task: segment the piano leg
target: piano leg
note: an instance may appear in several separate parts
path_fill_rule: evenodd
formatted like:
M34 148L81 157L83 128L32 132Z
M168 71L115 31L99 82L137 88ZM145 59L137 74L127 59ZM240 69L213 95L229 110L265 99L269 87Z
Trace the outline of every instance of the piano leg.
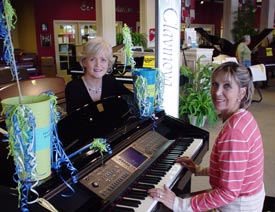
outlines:
M259 96L259 99L255 100L253 98L252 102L261 102L263 98L262 95L261 90L260 90L258 82L254 82L254 85L255 89L257 92Z

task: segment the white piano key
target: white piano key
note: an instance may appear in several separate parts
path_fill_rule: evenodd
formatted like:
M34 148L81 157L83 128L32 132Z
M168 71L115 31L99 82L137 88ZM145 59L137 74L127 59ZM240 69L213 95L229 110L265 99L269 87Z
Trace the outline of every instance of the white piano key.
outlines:
M172 167L161 180L155 187L162 188L163 188L165 184L169 187L172 185L176 177L179 175L183 168L184 167L177 163L175 163ZM158 201L156 200L152 200L154 199L149 196L148 196L144 199L146 200L141 200L141 203L138 208L132 208L136 211L134 212L150 212L156 205ZM181 156L181 157L186 156L191 157L195 155L199 150L203 144L203 140L201 139L194 139L194 140L191 144L184 152Z

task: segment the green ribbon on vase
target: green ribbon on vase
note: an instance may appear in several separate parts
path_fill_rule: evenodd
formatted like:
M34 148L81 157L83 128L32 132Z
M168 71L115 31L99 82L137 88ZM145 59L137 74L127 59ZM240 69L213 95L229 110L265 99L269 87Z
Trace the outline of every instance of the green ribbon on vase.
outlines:
M140 68L138 69L134 69L132 73L134 78L134 83L133 81L135 99L138 105L140 111L140 115L142 118L151 117L154 112L155 104L155 97L156 77L156 70L154 69L144 68Z

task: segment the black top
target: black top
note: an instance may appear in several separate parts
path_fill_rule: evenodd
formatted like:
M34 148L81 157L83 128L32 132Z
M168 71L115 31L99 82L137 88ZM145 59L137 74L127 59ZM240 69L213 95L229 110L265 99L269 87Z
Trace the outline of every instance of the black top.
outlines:
M68 113L70 113L81 107L85 105L93 102L93 101L88 92L82 79L83 78L76 78L78 79L74 79L68 83L65 89L66 105L67 114ZM102 81L102 89L101 98L99 99L107 98L105 97L117 96L125 94L133 94L130 90L125 87L120 81L118 81L113 77L109 75L104 75Z

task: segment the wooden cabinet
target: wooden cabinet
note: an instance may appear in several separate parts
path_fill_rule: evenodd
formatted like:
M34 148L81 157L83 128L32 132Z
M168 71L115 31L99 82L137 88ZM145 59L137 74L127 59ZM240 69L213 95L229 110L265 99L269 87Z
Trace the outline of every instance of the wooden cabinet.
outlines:
M56 68L59 75L64 75L70 67L71 60L75 61L75 49L76 45L81 45L87 42L88 39L94 37L96 34L96 26L95 21L60 21L56 20L54 23L55 48L56 62Z

